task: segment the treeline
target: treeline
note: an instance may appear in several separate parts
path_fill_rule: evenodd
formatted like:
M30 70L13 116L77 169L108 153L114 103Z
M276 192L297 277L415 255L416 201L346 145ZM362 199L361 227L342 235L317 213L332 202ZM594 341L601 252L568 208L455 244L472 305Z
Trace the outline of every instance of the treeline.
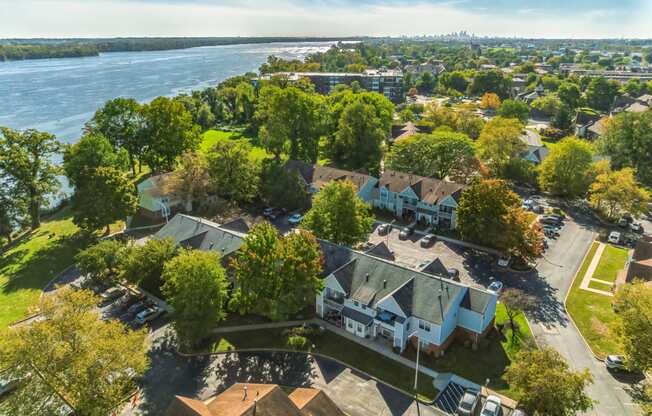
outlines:
M0 61L34 59L95 56L102 52L121 52L152 51L182 49L205 46L291 42L309 42L353 40L360 40L364 38L332 38L310 37L236 37L214 38L169 38L123 38L101 39L40 40L15 40L0 42Z

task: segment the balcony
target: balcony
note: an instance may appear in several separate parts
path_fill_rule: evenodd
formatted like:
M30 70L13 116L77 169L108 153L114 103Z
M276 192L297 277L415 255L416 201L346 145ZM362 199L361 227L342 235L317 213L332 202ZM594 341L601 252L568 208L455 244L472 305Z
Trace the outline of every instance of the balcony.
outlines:
M394 326L397 316L391 312L383 311L377 314L375 318L378 321L386 325L387 326L394 327Z
M326 295L323 300L325 305L329 307L328 308L340 311L343 309L344 297L342 296L338 296Z

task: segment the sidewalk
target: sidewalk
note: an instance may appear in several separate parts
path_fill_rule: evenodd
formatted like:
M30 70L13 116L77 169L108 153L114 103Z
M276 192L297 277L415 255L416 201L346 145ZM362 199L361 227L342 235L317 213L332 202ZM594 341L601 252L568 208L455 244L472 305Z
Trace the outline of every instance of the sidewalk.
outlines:
M613 293L589 287L590 282L594 281L608 285L613 286L612 282L603 281L598 279L594 279L593 276L598 266L603 253L606 247L606 244L600 242L598 247L584 276L580 285L580 289L606 296L613 297L614 295Z

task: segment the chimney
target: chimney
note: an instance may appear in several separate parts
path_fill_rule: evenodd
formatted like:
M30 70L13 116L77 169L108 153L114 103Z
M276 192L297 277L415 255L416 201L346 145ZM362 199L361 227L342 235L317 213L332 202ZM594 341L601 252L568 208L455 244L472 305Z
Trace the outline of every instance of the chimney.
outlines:
M242 401L245 401L247 398L247 387L246 384L243 388L243 397Z
M383 280L383 289L386 289L387 287L387 280Z
M369 282L369 275L370 277L369 273L366 273L365 277L365 281L368 282Z

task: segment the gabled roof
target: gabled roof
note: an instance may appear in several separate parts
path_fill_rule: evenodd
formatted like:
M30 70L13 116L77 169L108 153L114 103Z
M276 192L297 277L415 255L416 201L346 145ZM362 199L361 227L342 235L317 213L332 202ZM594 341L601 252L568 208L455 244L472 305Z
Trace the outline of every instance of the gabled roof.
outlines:
M364 187L373 177L365 174L343 170L326 166L314 165L299 161L290 160L285 163L285 170L297 172L305 182L319 190L328 183L335 180L349 180L354 183L358 190Z
M290 400L298 407L304 416L345 416L344 412L340 410L334 402L321 390L309 388L296 388L289 396Z
M380 242L374 246L370 249L365 252L368 254L377 257L383 258L391 261L395 260L395 255L384 242Z
M197 400L181 396L175 396L173 400L168 407L165 413L166 416L213 416L213 413L208 408L204 402Z
M461 184L437 179L424 177L390 170L385 170L381 176L376 186L379 188L385 187L395 193L399 193L403 191L407 188L411 188L422 202L432 204L437 204L442 200L450 196L456 201L459 201L461 193L466 186Z
M160 230L156 234L154 238L160 239L167 238L171 238L174 243L182 246L182 247L208 251L209 250L215 251L225 256L234 252L244 243L242 236L230 231L223 229L217 224L207 220L183 214L177 214Z
M250 229L248 225L243 218L238 218L227 223L220 225L220 228L232 231L243 234L249 233Z
M650 110L650 108L648 105L642 104L638 102L634 102L634 103L628 106L624 111L637 113L644 112Z
M443 277L448 277L448 272L446 268L439 258L436 258L422 269L421 272L436 276Z

